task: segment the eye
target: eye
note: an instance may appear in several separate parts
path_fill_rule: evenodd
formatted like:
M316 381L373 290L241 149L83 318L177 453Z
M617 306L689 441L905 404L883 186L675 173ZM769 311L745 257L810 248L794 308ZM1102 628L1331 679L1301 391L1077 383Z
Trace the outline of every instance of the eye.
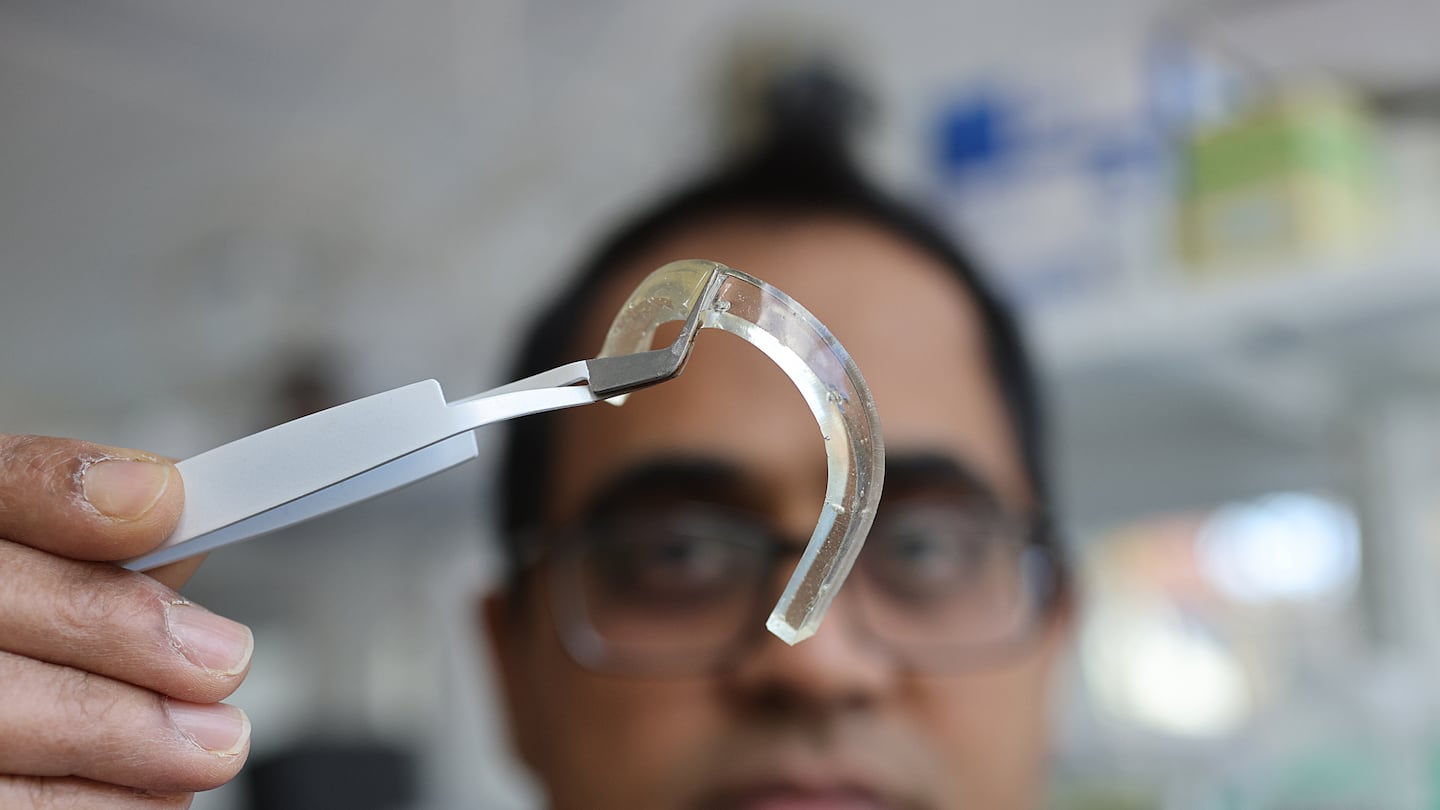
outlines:
M590 578L614 598L665 606L701 605L726 600L751 589L765 568L764 549L753 541L753 530L742 522L693 515L667 514L616 521L607 526L587 555Z
M878 520L862 553L861 560L867 575L892 598L910 601L934 599L977 586L981 580L994 573L1008 545L1005 541L1008 535L998 513L952 506L918 505L892 508L883 521Z
M703 587L722 580L737 566L736 549L721 538L651 529L645 533L628 537L618 545L615 563L639 584L654 587Z

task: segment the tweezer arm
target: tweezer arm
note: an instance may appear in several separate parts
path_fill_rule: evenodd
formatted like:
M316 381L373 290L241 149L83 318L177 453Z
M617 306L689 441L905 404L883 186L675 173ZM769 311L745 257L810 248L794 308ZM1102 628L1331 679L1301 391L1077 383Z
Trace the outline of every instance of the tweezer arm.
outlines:
M583 405L612 397L618 403L629 392L673 378L683 367L698 328L700 307L692 307L676 340L666 348L569 364L448 404L438 383L431 379L331 408L235 441L180 462L177 467L184 482L187 500L176 530L157 550L121 563L131 570L148 570L298 523L415 482L475 458L479 454L471 431L486 424L541 412Z
M589 378L585 362L576 362L456 403L447 403L438 381L423 381L331 408L232 442L182 461L177 466L185 486L185 506L175 532L155 551L121 563L132 570L147 570L306 520L417 481L478 456L472 429L519 416L592 403L598 399L583 383Z

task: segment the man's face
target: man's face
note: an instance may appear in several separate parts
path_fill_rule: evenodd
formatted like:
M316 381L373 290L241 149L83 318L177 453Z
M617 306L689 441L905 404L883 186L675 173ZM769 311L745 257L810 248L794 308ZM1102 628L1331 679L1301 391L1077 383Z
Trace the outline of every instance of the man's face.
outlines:
M816 636L792 648L765 634L757 617L754 635L720 666L678 675L601 674L576 664L560 646L543 577L518 608L495 598L490 604L490 624L518 749L560 808L745 808L752 810L840 808L1021 808L1036 805L1046 744L1046 683L1067 623L1056 619L1022 651L998 661L951 672L920 672L858 630L853 590L843 588ZM878 406L887 453L887 480L880 512L964 480L1012 512L1024 511L1030 495L1006 413L988 369L979 320L965 292L932 258L881 230L846 220L814 219L777 224L737 218L698 225L655 247L612 283L591 311L577 356L593 355L616 308L648 270L677 258L707 258L742 269L790 293L833 331L866 376ZM803 545L819 515L827 480L823 440L795 387L756 349L724 333L705 330L680 378L634 395L623 408L597 406L566 412L559 428L549 513L555 528L580 522L610 497L646 507L646 492L625 492L625 481L656 479L644 471L675 469L654 509L712 503L758 516L777 534ZM771 605L796 559L790 555L764 593ZM946 480L925 481L926 469Z

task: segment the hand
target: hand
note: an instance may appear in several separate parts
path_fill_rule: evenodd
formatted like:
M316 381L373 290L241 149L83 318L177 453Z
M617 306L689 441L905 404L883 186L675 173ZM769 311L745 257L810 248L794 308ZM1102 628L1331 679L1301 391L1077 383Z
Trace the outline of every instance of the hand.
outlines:
M149 454L60 439L0 434L0 808L122 808L189 807L193 792L217 787L235 776L248 754L250 726L242 711L219 703L238 687L248 670L253 641L248 628L191 604L174 592L200 564L194 559L141 575L109 564L150 550L171 533L183 505L183 482L172 464Z

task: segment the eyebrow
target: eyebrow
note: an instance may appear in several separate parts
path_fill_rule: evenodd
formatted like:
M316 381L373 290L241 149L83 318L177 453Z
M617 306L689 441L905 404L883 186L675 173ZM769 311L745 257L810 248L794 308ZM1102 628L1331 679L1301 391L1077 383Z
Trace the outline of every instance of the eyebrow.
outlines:
M763 502L762 489L752 476L747 476L742 467L732 462L701 456L647 458L625 468L610 478L586 500L580 514L592 518L636 505L698 497L759 509Z
M887 494L892 498L927 491L942 490L994 504L1001 503L997 488L965 460L951 454L929 451L890 452L886 457L883 503Z
M587 501L579 514L591 519L649 503L699 498L764 512L768 489L739 464L718 458L699 456L645 458L609 478ZM931 451L892 452L885 461L885 483L881 501L939 490L995 504L1000 502L997 490L970 464L954 455Z

